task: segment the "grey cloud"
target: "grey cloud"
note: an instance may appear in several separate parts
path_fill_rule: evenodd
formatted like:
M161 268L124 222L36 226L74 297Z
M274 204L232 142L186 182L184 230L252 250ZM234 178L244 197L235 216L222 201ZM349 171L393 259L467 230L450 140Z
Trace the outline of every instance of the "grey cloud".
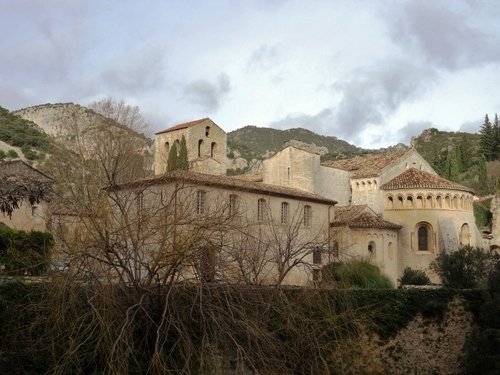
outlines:
M488 22L481 23L482 29L470 22L469 15L477 12L473 5L469 8L463 9L464 3L449 2L449 7L454 7L454 9L447 8L444 2L426 1L410 1L399 7L394 7L395 11L388 15L388 26L393 41L400 46L405 53L417 52L418 56L424 60L442 68L452 71L493 62L496 63L500 62L500 38L498 34L493 33L493 28L487 26Z
M480 118L480 119L473 121L466 122L461 125L458 131L462 132L473 133L479 133L480 128L481 126L484 122L484 118ZM494 116L490 118L490 121L493 121L494 117Z
M261 70L267 70L271 68L276 65L278 59L280 54L278 45L273 45L271 46L267 45L263 45L253 52L247 64L247 69L249 72L253 72Z
M106 85L112 90L124 93L128 93L136 95L142 91L147 91L164 86L165 79L165 75L163 71L163 62L165 51L163 47L155 44L149 44L126 56L121 56L107 63L108 68L103 71L101 75L102 84Z
M397 111L404 102L411 101L417 98L425 92L429 85L433 84L435 77L434 71L421 68L405 61L384 61L368 69L358 69L341 81L334 85L333 89L342 93L343 97L336 110L335 128L341 137L348 137L357 140L366 127L380 125L384 123L385 118Z
M207 111L213 111L218 109L221 103L223 96L228 93L231 89L229 76L225 73L221 73L214 84L206 80L200 80L194 81L184 86L183 95L185 99Z
M402 128L398 130L397 135L399 139L398 142L400 142L409 145L412 137L420 135L424 130L432 128L438 128L437 124L427 121L412 121L407 123L407 125Z

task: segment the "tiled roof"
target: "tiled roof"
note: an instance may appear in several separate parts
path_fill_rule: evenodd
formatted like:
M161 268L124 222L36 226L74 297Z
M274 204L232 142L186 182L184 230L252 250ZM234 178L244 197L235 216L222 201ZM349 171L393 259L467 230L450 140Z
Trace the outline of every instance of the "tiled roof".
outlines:
M263 177L261 173L256 173L254 174L247 174L232 176L233 178L245 181L262 182L263 182Z
M390 229L401 229L403 226L384 220L375 214L369 211L364 211L367 209L367 205L357 205L353 206L348 206L336 207L334 211L335 213L335 219L330 226L334 227L347 225L351 228L367 228Z
M174 182L179 182L196 185L218 187L226 189L243 191L260 194L284 197L332 205L338 203L334 200L297 189L261 183L262 182L247 181L233 177L212 175L192 172L188 171L174 171L167 173L129 182L119 185L111 186L104 189L109 191L116 190L124 190L132 188L145 187L164 184Z
M411 168L381 186L380 189L386 190L405 189L413 189L417 188L428 189L435 189L458 190L469 192L475 194L474 189L450 181L443 178L415 168Z
M322 163L322 165L333 168L349 171L352 178L373 177L378 175L384 168L398 160L408 152L404 151L402 152L390 153L373 155L365 157L358 157L351 159L332 161Z
M159 132L155 133L157 135L162 134L173 131L190 127L203 122L207 120L209 120L209 118L204 118L202 119L201 119L176 125L172 127L166 129Z

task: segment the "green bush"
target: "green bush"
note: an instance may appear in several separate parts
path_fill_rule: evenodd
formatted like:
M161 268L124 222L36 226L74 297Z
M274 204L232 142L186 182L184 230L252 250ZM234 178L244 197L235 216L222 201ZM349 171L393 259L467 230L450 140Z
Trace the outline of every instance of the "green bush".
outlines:
M432 283L429 278L423 270L416 270L409 267L406 267L403 272L403 275L398 280L400 286L409 285L428 285Z
M0 228L0 263L4 264L7 272L16 275L21 275L25 273L33 275L40 275L45 273L48 269L50 257L50 252L54 244L53 236L49 233L45 233L37 231L28 232L15 230L8 228Z
M394 288L389 278L381 273L379 268L366 259L353 259L346 262L336 262L325 265L322 269L323 280L333 284L342 289L358 288L363 289L377 289Z
M7 154L8 156L9 157L13 159L18 158L19 158L19 156L15 150L11 149L12 150L9 150Z
M465 246L454 252L439 254L435 261L431 263L430 267L440 276L442 284L447 288L462 289L478 288L485 285L487 274L487 261L490 256L479 247Z

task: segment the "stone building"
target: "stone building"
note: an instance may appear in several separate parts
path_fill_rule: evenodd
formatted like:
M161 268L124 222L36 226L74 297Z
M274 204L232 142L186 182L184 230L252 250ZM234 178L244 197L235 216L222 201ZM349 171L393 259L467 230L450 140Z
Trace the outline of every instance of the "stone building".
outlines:
M6 196L10 194L10 189L14 186L23 189L23 188L44 191L44 198L37 203L30 204L28 199L21 200L19 204L19 208L14 209L10 218L4 214L0 221L1 225L14 229L28 231L34 230L43 232L47 231L47 225L49 217L49 205L52 183L52 179L43 173L37 170L21 160L13 161L0 161L0 188Z
M206 175L217 175L220 182L215 190L229 198L233 193L235 188L245 192L242 196L249 217L259 217L258 201L267 197L279 197L278 202L268 206L272 217L279 218L285 209L283 197L289 199L302 214L323 199L322 204L314 209L314 217L319 214L322 221L313 227L318 230L324 230L323 236L326 240L326 245L320 253L326 253L330 255L315 264L312 249L308 250L308 272L295 273L284 282L291 284L305 285L319 277L317 268L326 261L356 257L370 257L395 283L407 266L425 270L434 281L438 281L436 276L429 272L429 264L439 253L454 251L462 245L485 246L475 223L472 204L474 193L470 188L440 178L415 149L407 151L321 163L320 155L295 144L289 144L263 161L262 175L237 178L223 177L225 165L226 134L208 118L178 125L157 133L155 162L157 179L161 180L166 164L165 156L170 146L184 135L188 144L189 160L193 177L193 187L213 189L213 180ZM328 230L324 226L324 220L328 220ZM280 194L275 189L283 189Z
M175 144L178 153L180 149L180 142L183 136L185 137L188 154L188 159L190 166L190 171L220 175L225 175L226 171L226 161L227 137L225 132L209 118L205 118L198 120L181 124L156 133L155 146L155 173L160 174L166 171L170 148Z

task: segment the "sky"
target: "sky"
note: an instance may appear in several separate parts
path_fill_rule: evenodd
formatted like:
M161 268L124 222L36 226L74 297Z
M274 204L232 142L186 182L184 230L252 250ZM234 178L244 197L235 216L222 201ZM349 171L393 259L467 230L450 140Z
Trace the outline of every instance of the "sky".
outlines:
M41 104L71 102L85 106L102 98L112 98L140 108L142 114L156 132L180 123L208 117L227 132L249 125L282 129L305 128L322 135L335 136L359 147L378 148L403 143L409 146L411 138L431 126L444 131L478 132L486 114L492 119L500 109L500 1L492 0L125 0L0 0L0 106L12 111Z

